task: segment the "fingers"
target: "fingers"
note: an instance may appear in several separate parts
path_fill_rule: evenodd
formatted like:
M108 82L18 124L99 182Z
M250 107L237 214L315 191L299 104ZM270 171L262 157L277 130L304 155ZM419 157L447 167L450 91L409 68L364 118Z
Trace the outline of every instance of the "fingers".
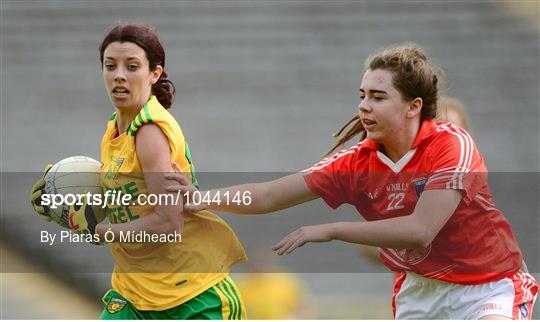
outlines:
M46 184L44 179L47 172L51 169L53 165L51 164L47 164L44 169L42 177L32 186L30 201L34 209L37 202L40 198L43 192L41 191L44 189L45 185Z
M45 182L43 179L39 179L33 186L30 195L30 202L34 208L36 204L40 205L40 201L42 193L42 189L44 188Z
M36 203L37 200L39 200L42 194L42 190L41 189L37 189L36 191L35 189L31 195L31 201L34 203Z
M50 170L53 166L52 164L47 164L44 169L43 172L42 179L44 179L46 175Z
M92 208L90 205L85 205L84 208L84 216L86 220L87 226L87 228L91 234L95 234L95 229L98 223L98 221Z
M179 172L180 173L169 173L165 174L165 178L169 180L173 180L177 182L181 185L187 185L191 184L191 182L183 173Z
M301 232L301 229L298 229L288 235L284 238L277 244L272 247L272 250L276 251L277 255L281 256L285 253L289 254L297 248L303 246L306 242L305 238Z
M303 239L297 239L286 251L286 253L290 253L294 250L301 247L307 243L307 240Z
M187 203L189 204L185 204L184 207L185 210L193 213L196 212L207 209L205 208L207 207L203 204L198 204L198 205Z
M174 162L173 162L172 166L175 171L179 173L182 173L183 171L182 172L181 168L178 163Z
M307 242L301 239L291 239L289 240L283 241L283 243L279 246L277 245L271 248L280 256L286 253L289 254L297 248L302 246Z
M191 190L188 186L184 185L175 184L173 185L167 186L166 189L167 192L187 191Z
M272 245L272 250L275 251L276 251L277 255L281 256L282 254L282 250L286 245L288 248L288 243L289 241L285 239L283 239L277 244L273 246Z
M272 250L277 251L279 255L279 250L284 247L284 246L288 244L289 240L288 241L288 236L287 236L284 238L279 242L276 245L272 246Z
M33 194L38 191L40 192L39 196L40 194L41 196L41 190L44 188L45 184L45 180L41 179L40 179L33 185L32 189L32 192Z
M33 199L32 202L32 206L34 210L41 219L47 222L49 222L53 219L48 215L48 211L44 208L46 207L36 204Z
M40 218L46 221L51 221L51 219L48 215L47 213L47 209L43 206L41 204L41 197L43 193L43 189L45 184L45 182L43 179L39 179L34 185L31 192L30 199L31 204L33 208L38 214Z
M39 215L45 216L45 210L43 206L36 205L35 204L34 209Z
M51 169L53 165L51 164L47 164L44 169L44 175Z

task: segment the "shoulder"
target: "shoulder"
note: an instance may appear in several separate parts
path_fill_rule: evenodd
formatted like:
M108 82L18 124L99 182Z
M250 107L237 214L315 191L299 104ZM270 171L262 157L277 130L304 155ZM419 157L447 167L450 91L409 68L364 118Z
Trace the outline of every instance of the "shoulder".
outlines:
M468 132L462 128L450 122L441 122L443 123L438 123L435 129L434 138L438 140L457 141L468 141L473 142L472 138Z
M140 127L136 133L135 139L137 151L140 152L157 152L164 149L169 147L169 143L167 137L158 125L151 123L150 124L146 124Z
M468 132L456 125L448 122L437 124L433 137L426 149L433 163L440 166L444 165L449 167L456 166L463 170L468 170L473 168L473 164L478 164L484 161L474 142Z
M161 129L157 124L153 123L147 123L149 124L145 124L139 128L138 129L136 133L136 136L137 140L141 139L141 138L150 136L152 137L156 136L157 137L161 137L165 138L165 137L162 130Z
M444 122L442 123L438 123L429 145L430 150L437 151L443 149L447 149L462 150L465 152L470 153L475 149L475 145L474 141L468 132L460 127L452 123L448 122Z
M167 138L159 126L155 124L151 123L140 127L137 132L135 139L136 153L143 169L154 169L158 166L163 165L168 165L170 162L170 146Z
M153 150L161 148L169 145L167 136L166 136L159 125L152 123L142 125L137 131L135 138L137 149L142 148L145 150Z
M134 137L135 135L138 142L140 139L139 131L143 130L143 136L149 135L155 139L159 136L162 136L168 140L171 146L183 148L182 146L184 139L183 133L179 125L175 119L157 100L153 95L150 100L146 103L130 125L127 132Z
M158 125L168 138L173 141L179 140L183 141L183 133L179 124L173 115L166 109L153 97L146 105L141 113L146 115L147 123L152 123Z
M165 109L153 95L149 101L145 104L141 113L142 114L147 117L148 121L156 123L161 121L162 122L166 122L178 125L174 117L169 110Z

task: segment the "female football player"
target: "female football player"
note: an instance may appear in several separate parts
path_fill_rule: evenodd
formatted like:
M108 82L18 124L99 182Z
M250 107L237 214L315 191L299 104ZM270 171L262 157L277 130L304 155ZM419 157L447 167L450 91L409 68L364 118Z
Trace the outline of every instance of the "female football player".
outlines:
M278 255L288 254L309 242L327 242L335 240L382 247L381 257L388 268L399 273L395 286L393 305L395 317L401 319L453 319L530 318L539 285L522 267L522 254L508 222L494 204L487 185L487 168L474 142L466 131L448 122L434 123L440 82L437 71L422 49L414 45L403 45L381 51L368 58L359 91L360 101L357 114L339 133L344 132L330 152L360 134L362 141L319 162L304 171L269 182L242 185L210 191L210 201L217 194L250 192L252 198L249 204L192 203L186 206L188 210L213 209L239 214L262 214L276 211L321 197L332 209L349 202L367 220L363 222L342 222L302 227L289 234L273 247ZM179 183L168 187L169 191L194 192L194 186L180 174L168 174L167 178L175 180Z
M470 128L470 121L464 106L458 99L448 96L443 96L438 99L437 104L436 121L443 122L451 122L469 132ZM374 264L380 265L381 263L379 256L379 248L366 245L360 245L358 255L368 260Z
M107 200L109 224L96 223L90 205L71 209L70 227L77 232L97 234L99 240L108 242L115 264L112 276L112 288L103 298L105 308L101 315L101 319L241 319L246 317L244 306L234 282L228 277L231 265L246 258L243 248L231 228L217 216L208 211L184 216L181 208L169 201L154 205L137 199L137 202L121 203ZM106 34L99 48L100 59L106 90L115 110L108 122L101 146L102 175L101 183L105 191L116 191L133 196L144 195L165 195L168 182L161 173L172 171L171 164L178 163L196 185L195 174L189 149L179 125L169 112L174 96L174 87L165 70L165 52L155 30L145 25L123 24L114 27ZM39 184L34 188L34 204L37 212L47 219L47 211L38 203L43 186ZM133 242L125 237L139 234L156 237L150 242ZM182 238L176 238L182 232Z

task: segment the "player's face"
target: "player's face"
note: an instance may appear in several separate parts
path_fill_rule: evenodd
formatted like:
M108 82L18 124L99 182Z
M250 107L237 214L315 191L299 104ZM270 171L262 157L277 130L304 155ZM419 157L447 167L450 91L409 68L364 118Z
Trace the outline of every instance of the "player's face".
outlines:
M135 43L129 42L113 42L107 46L104 52L103 65L103 75L108 94L114 106L120 110L135 109L140 109L148 100L151 94L151 86L157 82L162 71L162 67L158 65L155 71L150 71L149 66L149 62L143 49Z
M367 70L363 77L360 89L360 95L361 101L359 105L359 115L362 123L367 133L368 138L383 144L388 142L400 135L405 130L407 117L408 103L404 101L399 91L393 86L392 79L392 72L387 70L377 69L375 70Z

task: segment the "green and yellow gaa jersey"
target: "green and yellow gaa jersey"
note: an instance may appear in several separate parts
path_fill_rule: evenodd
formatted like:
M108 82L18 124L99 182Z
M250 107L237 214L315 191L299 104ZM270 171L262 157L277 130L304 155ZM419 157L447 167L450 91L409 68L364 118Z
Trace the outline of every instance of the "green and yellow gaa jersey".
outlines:
M112 277L112 288L121 294L139 310L150 310L157 311L169 309L187 301L202 293L227 277L232 264L246 260L244 249L232 229L219 216L207 211L202 211L190 216L186 216L181 241L176 243L110 243L109 248L115 262L115 266ZM152 96L124 133L116 134L116 115L111 116L101 143L102 157L102 164L101 184L105 190L115 190L135 196L148 193L135 146L136 131L145 124L153 123L159 126L168 139L171 151L171 162L179 164L183 172L197 184L189 149L179 125L170 113ZM125 223L149 214L153 210L153 206L136 204L128 206L118 205L108 200L108 216L112 223Z

